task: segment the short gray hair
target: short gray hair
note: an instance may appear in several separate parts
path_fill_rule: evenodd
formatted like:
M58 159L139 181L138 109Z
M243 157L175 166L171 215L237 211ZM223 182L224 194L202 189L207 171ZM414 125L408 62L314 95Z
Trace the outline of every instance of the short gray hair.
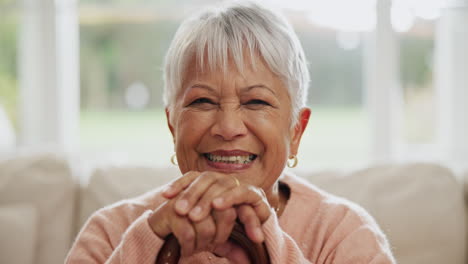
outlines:
M306 105L308 86L310 78L303 49L292 27L282 14L252 1L243 2L235 1L223 5L217 8L209 8L194 16L185 20L178 29L166 55L164 69L164 104L170 109L181 89L182 83L189 65L195 57L198 65L203 70L205 62L211 70L221 67L225 72L229 53L232 57L238 70L242 73L244 64L243 60L245 49L249 52L253 67L255 67L252 54L258 53L273 73L279 76L287 88L291 99L293 121L297 120L300 109Z

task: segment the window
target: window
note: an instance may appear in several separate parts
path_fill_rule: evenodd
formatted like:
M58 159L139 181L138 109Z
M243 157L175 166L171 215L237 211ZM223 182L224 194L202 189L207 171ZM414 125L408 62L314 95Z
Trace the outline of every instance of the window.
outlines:
M80 2L81 109L81 145L84 152L98 154L104 152L113 157L157 165L169 165L169 159L173 152L173 144L166 122L161 98L162 94L162 66L163 58L172 37L184 16L184 12L177 11L183 6L186 14L196 9L189 1L185 3L168 1L155 3L147 1L108 1L104 3L89 0ZM357 25L356 31L350 32L320 24L320 20L314 20L313 6L306 12L300 11L301 6L284 10L300 38L310 63L311 83L309 95L309 104L313 111L311 121L304 137L300 152L303 167L341 166L367 161L369 148L367 119L366 112L363 107L363 82L362 61L363 47L359 30L363 30L363 25Z
M13 147L15 143L14 131L17 131L18 125L17 96L18 98L17 61L17 49L18 27L18 9L14 0L0 0L0 134L2 134L0 141L0 153L3 147Z
M73 73L77 75L73 56L67 59L67 54L76 54L69 44L74 47L76 34L65 36L66 24L55 27L58 20L50 19L40 25L29 18L28 31L19 33L18 10L26 7L23 2L12 0L0 0L0 45L0 102L15 126L22 127L18 120L31 122L34 129L22 129L29 138L27 144L37 144L60 139L64 135L74 139L76 104L65 117L58 114L64 105L53 98L38 98L27 93L21 99L23 108L30 110L21 119L17 118L18 98L17 69L22 70L22 76L29 86L25 91L46 94L42 89L59 96L67 95L68 105L80 101L81 117L79 127L80 150L85 157L115 159L166 167L173 152L172 139L166 124L162 100L162 70L163 58L175 31L182 20L203 4L218 2L214 0L188 1L113 0L109 1L79 0L80 91L79 98L67 89L67 83L75 84ZM426 145L437 141L437 125L431 117L435 108L434 75L434 32L441 1L391 1L361 0L305 1L295 0L287 1L271 0L280 6L293 25L302 43L310 64L311 82L308 101L312 111L312 116L300 149L301 168L343 167L364 165L370 162L372 153L388 140L392 136L407 145ZM380 3L392 4L392 26L396 31L400 58L396 66L400 78L396 81L401 100L382 114L369 107L367 99L386 102L386 97L368 83L375 77L369 70L369 35L383 31L376 19L382 17L375 12ZM59 2L49 4L44 10L35 6L34 12L49 18L54 11L57 18L76 15L74 7L63 9ZM398 131L386 130L387 114L390 110L398 112ZM53 55L57 67L41 67L48 55ZM30 34L27 39L40 40L41 47L32 46L33 41L18 42L26 33ZM397 57L386 53L377 49L385 66L389 61L384 59ZM41 83L38 92L36 80L45 73L47 80ZM372 139L378 129L383 136L378 141ZM17 58L22 58L21 65L31 65L35 67L17 67ZM66 61L72 61L63 75L61 70ZM386 83L393 80L397 74L389 74ZM454 130L452 126L446 126L445 135ZM70 17L69 26L75 27L74 20ZM385 32L395 38L388 26ZM17 50L24 52L26 56L17 56ZM59 80L53 88L47 89L55 80ZM31 34L41 30L49 34ZM447 103L457 98L447 96ZM47 48L47 53L39 54L43 48ZM38 137L34 135L38 130L43 129ZM384 14L389 12L390 6L386 6ZM58 45L55 51L50 42ZM380 118L380 127L374 121ZM64 126L69 129L62 134ZM445 64L454 62L446 59ZM394 154L386 156L391 160ZM48 108L50 103L57 105Z
M172 152L172 140L166 124L162 100L162 63L165 52L181 18L171 14L178 14L177 9L180 3L143 1L127 3L126 1L109 1L104 4L99 1L81 1L80 6L81 105L81 147L84 152L102 157L102 153L111 158L155 165L167 165Z
M399 64L400 68L401 101L399 106L400 114L398 118L400 148L398 153L406 158L417 156L431 158L441 158L436 156L428 156L428 152L434 152L430 155L442 154L433 147L438 143L437 116L441 110L436 101L435 72L435 47L436 25L441 14L443 1L394 1L392 9L392 24L399 37L400 60Z

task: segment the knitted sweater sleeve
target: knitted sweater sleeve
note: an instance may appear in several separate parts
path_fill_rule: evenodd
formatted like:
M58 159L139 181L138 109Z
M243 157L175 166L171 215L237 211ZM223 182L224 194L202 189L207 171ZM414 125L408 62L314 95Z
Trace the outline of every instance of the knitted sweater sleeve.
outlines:
M295 241L285 232L280 227L276 216L273 213L263 225L262 228L265 235L265 242L268 252L270 259L270 264L293 264L302 263L304 264L313 262L306 259Z
M343 210L341 206L341 210L333 210L333 208L323 215L318 215L315 220L311 220L315 223L308 226L297 223L297 227L305 229L298 232L305 234L300 238L294 239L285 232L281 228L276 217L270 217L264 224L262 228L265 235L265 241L270 258L272 264L300 263L327 264L392 264L396 263L393 257L388 243L384 235L374 221L365 211L359 212L352 210ZM309 219L301 215L297 215L298 221L308 221ZM326 223L330 220L326 218L334 218L332 222ZM315 221L323 223L317 225ZM364 217L360 214L363 213Z
M132 216L135 212L125 210L121 212L101 210L94 214L80 232L67 257L65 263L73 264L78 263L96 264L101 263L131 263L154 264L157 255L164 242L152 230L148 223L148 217L151 212L150 210L144 212L132 221ZM119 207L115 210L119 211Z

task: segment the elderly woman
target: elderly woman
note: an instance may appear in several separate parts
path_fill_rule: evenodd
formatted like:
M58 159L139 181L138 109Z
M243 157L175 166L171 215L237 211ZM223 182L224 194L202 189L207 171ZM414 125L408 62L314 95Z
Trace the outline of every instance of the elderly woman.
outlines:
M165 63L165 95L167 122L172 134L176 153L172 160L177 160L182 176L162 189L154 190L134 199L126 200L100 210L91 217L78 236L67 258L67 263L154 263L167 237L171 234L176 237L181 249L181 263L249 263L246 253L228 238L237 220L244 226L247 237L253 242L265 245L271 263L354 263L394 263L388 242L372 217L357 205L329 194L284 171L285 166L296 166L298 149L311 112L305 105L309 78L306 60L301 46L292 28L282 16L271 10L254 3L233 3L218 9L209 9L185 21L178 30L168 51Z

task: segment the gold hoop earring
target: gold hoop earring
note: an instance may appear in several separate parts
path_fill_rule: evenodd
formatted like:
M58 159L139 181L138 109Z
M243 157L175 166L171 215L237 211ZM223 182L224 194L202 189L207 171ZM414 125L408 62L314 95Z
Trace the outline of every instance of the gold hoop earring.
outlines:
M171 163L176 166L178 166L177 157L175 153L171 156Z
M296 155L290 155L288 160L287 165L290 168L294 168L296 167L298 163L298 159ZM292 165L290 161L292 160Z

